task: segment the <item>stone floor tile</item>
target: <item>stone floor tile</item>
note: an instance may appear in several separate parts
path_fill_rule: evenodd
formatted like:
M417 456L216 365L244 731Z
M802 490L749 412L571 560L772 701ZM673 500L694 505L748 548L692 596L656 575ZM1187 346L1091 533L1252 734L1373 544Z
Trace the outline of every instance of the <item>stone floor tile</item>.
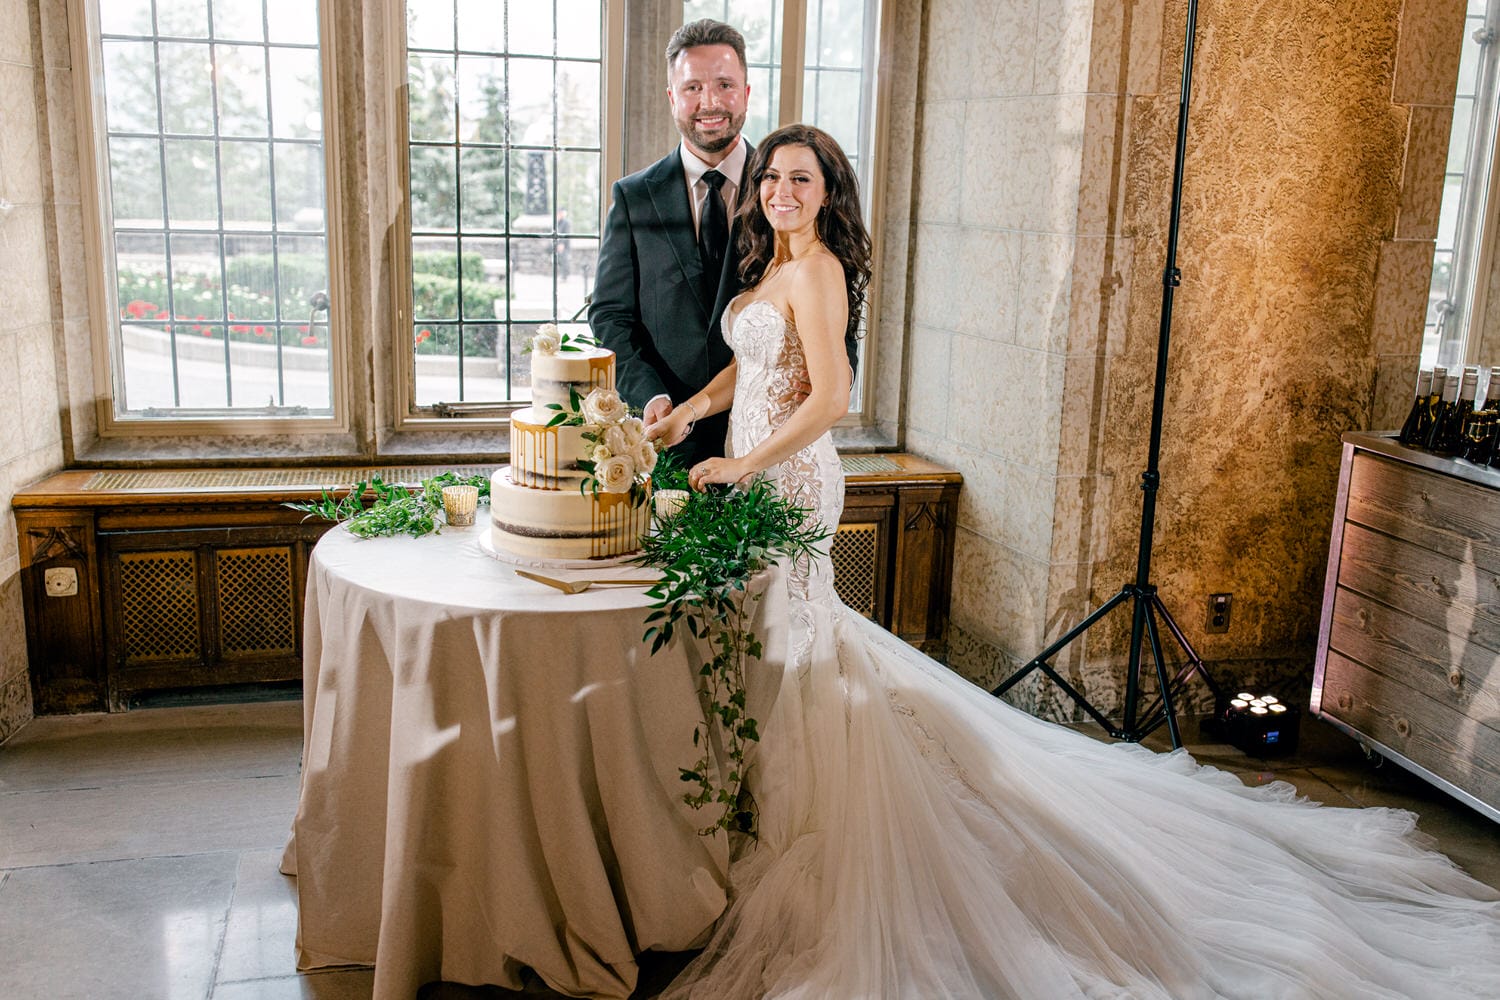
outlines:
M236 855L225 853L32 868L9 872L0 888L0 941L5 942L5 960L0 962L0 997L59 1000L198 1000L208 995L234 883Z
M295 943L297 928L297 910L294 879L279 873L280 850L244 851L239 856L236 885L218 965L217 980L220 985L230 982L284 977L295 972Z
M373 991L373 971L368 969L353 969L328 971L304 975L295 975L218 984L213 990L210 1000L369 1000Z

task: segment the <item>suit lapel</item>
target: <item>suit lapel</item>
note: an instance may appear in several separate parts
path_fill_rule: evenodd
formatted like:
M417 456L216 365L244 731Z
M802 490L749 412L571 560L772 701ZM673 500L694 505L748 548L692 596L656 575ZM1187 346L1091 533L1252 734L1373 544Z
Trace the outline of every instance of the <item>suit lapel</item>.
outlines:
M675 150L652 166L647 179L647 186L653 207L661 223L661 230L689 287L693 290L707 321L713 304L702 291L703 270L696 243L690 202L679 150Z
M717 321L739 290L737 273L740 258L735 249L737 241L739 225L737 217L731 219L728 250L725 255L725 262L717 288L717 292L710 313L710 319L717 328ZM749 173L749 167L754 154L754 147L746 140L746 156L738 184L738 191L743 193ZM718 329L711 329L710 335L711 340L718 335Z

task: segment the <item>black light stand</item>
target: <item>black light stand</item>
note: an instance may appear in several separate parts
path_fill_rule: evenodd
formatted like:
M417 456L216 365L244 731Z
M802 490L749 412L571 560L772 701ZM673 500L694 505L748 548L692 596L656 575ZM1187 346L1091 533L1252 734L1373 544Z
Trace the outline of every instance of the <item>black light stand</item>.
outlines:
M1189 0L1187 15L1176 146L1147 468L1140 477L1143 496L1136 579L994 689L993 694L1000 696L1033 670L1040 670L1114 738L1138 743L1165 722L1174 748L1182 747L1173 698L1194 674L1199 674L1217 697L1218 688L1149 581L1156 495L1160 484L1159 462L1169 341L1174 291L1182 280L1176 262L1198 0ZM1104 617L1127 601L1132 602L1133 613L1123 722L1117 727L1059 674L1048 661ZM1159 688L1158 697L1138 713L1143 635L1149 641ZM1187 664L1169 680L1157 621L1159 617L1187 656Z

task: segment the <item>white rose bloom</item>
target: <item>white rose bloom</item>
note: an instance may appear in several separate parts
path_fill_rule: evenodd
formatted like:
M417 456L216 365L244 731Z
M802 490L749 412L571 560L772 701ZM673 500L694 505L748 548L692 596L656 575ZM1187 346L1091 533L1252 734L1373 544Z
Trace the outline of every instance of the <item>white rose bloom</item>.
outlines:
M631 459L622 455L615 455L595 467L595 478L600 489L606 492L619 494L628 492L633 484L635 476L635 470Z
M607 446L599 445L594 448L592 455L592 461L597 465L610 459L614 454Z
M642 420L636 417L628 417L621 425L627 444L633 449L645 440L644 426Z
M604 428L603 439L604 445L614 454L628 454L634 449L634 444L628 440L627 435L620 425L612 425Z
M560 335L556 327L551 324L546 324L539 328L537 333L531 340L532 353L548 356L557 354L561 343Z
M628 408L616 390L601 388L593 389L584 399L582 406L583 415L589 423L605 425L618 423L628 415Z
M636 445L632 455L635 465L640 471L649 473L653 470L657 460L657 453L653 443L646 441L641 441Z

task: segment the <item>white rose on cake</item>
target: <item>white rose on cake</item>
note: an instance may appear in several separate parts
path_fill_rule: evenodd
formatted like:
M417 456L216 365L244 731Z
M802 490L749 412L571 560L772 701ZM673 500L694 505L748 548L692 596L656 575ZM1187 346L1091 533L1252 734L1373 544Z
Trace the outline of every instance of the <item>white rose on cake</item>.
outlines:
M592 456L591 460L597 465L607 461L613 456L613 452L607 447L603 445L598 445L593 450Z
M561 336L557 327L553 324L543 324L531 339L530 346L532 353L548 356L557 354L561 345Z
M629 417L620 425L624 435L625 439L630 448L635 448L645 440L644 424L639 417Z
M634 448L633 443L629 441L626 433L620 425L612 425L605 428L602 437L602 443L613 454L626 455L632 452Z
M594 473L599 489L605 492L618 494L629 492L634 483L635 475L634 465L629 457L622 455L614 455L596 466Z
M657 453L652 443L644 440L636 445L632 455L635 466L639 471L649 473L654 469L657 459Z
M617 424L628 416L628 407L617 391L600 387L592 390L582 401L582 413L588 423L599 425Z

